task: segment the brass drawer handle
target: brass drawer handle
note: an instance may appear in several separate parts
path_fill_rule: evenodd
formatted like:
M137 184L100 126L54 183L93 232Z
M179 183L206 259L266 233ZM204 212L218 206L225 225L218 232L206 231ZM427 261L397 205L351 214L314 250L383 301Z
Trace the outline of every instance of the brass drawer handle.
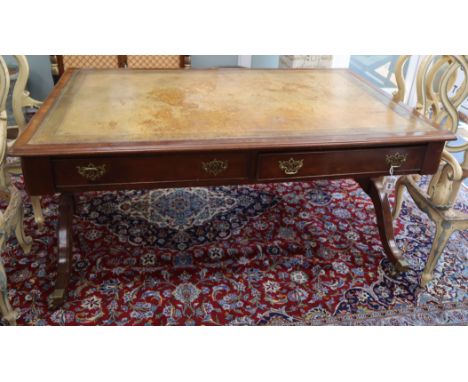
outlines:
M406 163L407 155L408 154L402 154L398 152L394 153L396 154L390 154L386 155L386 162L392 167L397 168L401 166L405 161Z
M228 161L226 160L222 160L214 159L208 162L202 162L202 167L204 171L213 175L216 176L221 173L228 169Z
M101 177L105 174L106 170L106 166L105 164L101 165L97 165L97 166L92 163L90 163L86 166L77 166L78 173L85 178L89 180L95 180Z
M297 174L299 170L303 167L303 160L295 160L291 157L289 160L285 161L279 161L279 168L284 171L285 175L293 175Z

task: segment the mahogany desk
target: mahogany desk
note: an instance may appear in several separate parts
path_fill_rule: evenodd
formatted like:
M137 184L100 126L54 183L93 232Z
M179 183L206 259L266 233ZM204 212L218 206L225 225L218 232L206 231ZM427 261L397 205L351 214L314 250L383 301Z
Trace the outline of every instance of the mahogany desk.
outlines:
M123 70L68 70L13 147L12 154L21 157L26 189L30 195L60 194L58 237L59 255L55 290L51 296L51 307L57 307L65 300L68 284L72 243L71 230L75 192L140 188L204 186L309 180L313 179L354 177L373 200L383 247L390 260L401 270L407 267L394 241L389 203L379 178L388 174L392 165L396 174L430 174L436 171L445 142L455 138L452 134L437 128L345 70L250 70L240 69L180 70Z

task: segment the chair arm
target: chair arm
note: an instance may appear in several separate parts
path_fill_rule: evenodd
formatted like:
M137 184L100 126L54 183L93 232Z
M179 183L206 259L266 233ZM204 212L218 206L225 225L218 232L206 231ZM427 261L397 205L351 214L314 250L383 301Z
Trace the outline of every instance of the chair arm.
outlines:
M441 159L445 162L451 167L453 172L453 176L452 180L457 181L462 180L464 177L464 170L452 154L445 150L443 150Z

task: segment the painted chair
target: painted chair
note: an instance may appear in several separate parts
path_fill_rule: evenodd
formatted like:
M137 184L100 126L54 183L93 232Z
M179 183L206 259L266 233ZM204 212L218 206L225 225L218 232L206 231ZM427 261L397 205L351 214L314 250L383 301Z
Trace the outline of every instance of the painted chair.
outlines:
M92 68L103 69L122 68L145 69L165 69L190 68L190 56L182 55L58 55L56 56L51 56L51 69L53 76L57 74L59 78L68 68Z
M136 69L169 69L186 68L190 67L190 56L176 55L126 55L126 67Z
M8 94L10 83L10 79L8 69L5 62L0 55L0 197L9 203L5 211L0 211L0 254L3 252L7 240L14 232L19 243L26 255L30 252L32 242L31 238L26 236L24 232L23 222L24 216L22 200L19 191L9 182L9 175L5 167L5 162L7 151L7 130L6 101ZM11 325L16 325L16 315L8 300L7 293L7 280L5 270L0 256L0 315Z
M424 287L433 277L434 270L452 233L456 231L468 229L468 214L453 208L460 188L468 175L468 141L460 145L447 144L442 154L442 159L437 173L433 175L425 191L418 183L418 176L401 176L396 183L396 198L393 213L394 220L398 217L403 203L405 187L416 204L436 224L436 231L429 256L419 284ZM468 98L468 56L424 56L418 68L416 82L417 101L415 111L422 114L434 122L455 133L458 128L459 122L458 107ZM395 75L397 80L398 90L394 95L394 100L399 102L403 101L405 93L405 86L403 74L403 68L410 56L401 56L397 62ZM461 165L451 153L463 153L463 159Z
M8 126L8 132L7 149L12 147L17 137L18 137L23 133L26 128L27 124L24 112L25 108L34 108L38 109L43 103L30 97L30 95L26 88L30 70L26 56L22 55L15 55L14 58L16 59L18 66L18 74L16 82L13 89L12 100L12 107L13 115L16 125L12 126ZM40 201L40 197L34 195L31 199L35 220L38 226L41 227L44 222ZM21 168L20 161L14 159L5 165L5 167L9 173L16 174L21 174ZM12 136L16 138L9 138Z
M88 68L107 69L120 68L124 67L122 59L123 56L115 55L57 55L56 59L58 71L58 75L60 76L69 68Z

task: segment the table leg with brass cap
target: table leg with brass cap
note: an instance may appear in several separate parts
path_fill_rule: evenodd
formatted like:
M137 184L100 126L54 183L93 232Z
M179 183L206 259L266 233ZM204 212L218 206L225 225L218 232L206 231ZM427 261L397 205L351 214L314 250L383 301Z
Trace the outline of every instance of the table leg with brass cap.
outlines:
M54 290L49 297L49 307L52 309L56 309L62 305L66 299L68 288L71 264L72 244L72 226L74 205L73 194L61 194L59 204L58 238L58 264L56 281Z

